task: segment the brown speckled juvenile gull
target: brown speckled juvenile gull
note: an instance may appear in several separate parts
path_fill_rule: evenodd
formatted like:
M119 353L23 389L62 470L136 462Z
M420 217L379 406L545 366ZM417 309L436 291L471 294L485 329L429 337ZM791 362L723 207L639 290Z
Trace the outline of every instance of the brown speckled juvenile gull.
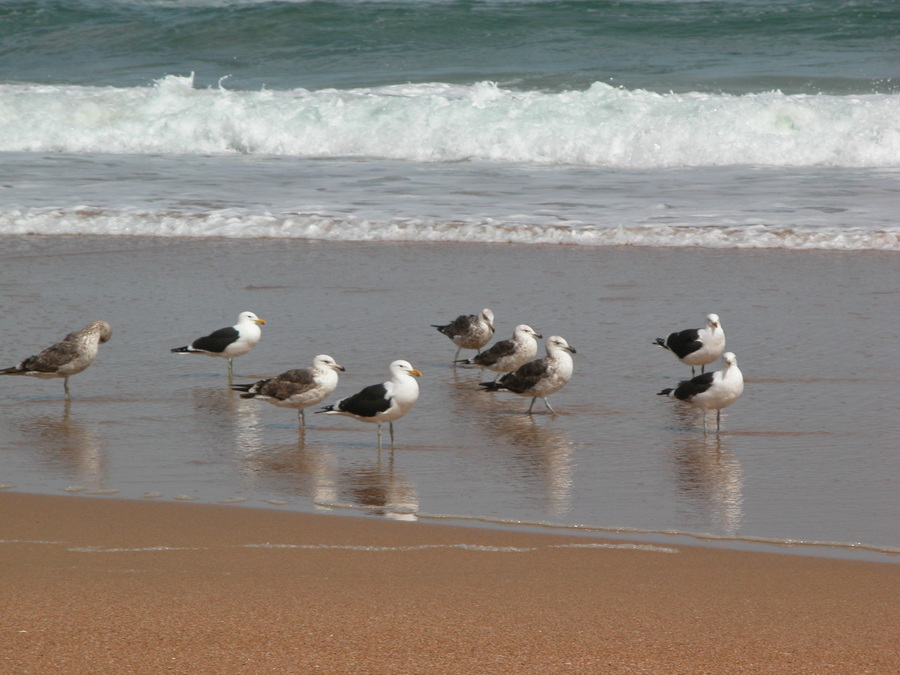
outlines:
M496 380L501 374L511 372L528 362L534 359L537 353L537 338L543 337L527 324L521 324L516 327L512 338L500 341L471 358L458 360L458 363L476 365L498 373Z
M459 354L462 349L471 349L480 350L490 341L494 333L494 315L491 309L486 308L476 315L461 315L448 324L442 325L432 325L437 330L451 339L458 348L454 359L458 359Z
M550 412L556 414L548 400L549 395L561 389L570 379L573 373L574 365L570 354L576 353L575 349L569 345L565 339L559 336L551 336L546 343L547 356L524 364L515 371L505 375L496 382L480 383L485 391L509 391L519 395L533 398L527 412L531 415L536 399L541 398Z
M280 407L297 409L300 427L305 428L305 422L303 410L321 402L333 393L338 383L338 371L345 371L344 367L340 365L329 355L321 354L316 356L310 368L289 370L275 377L250 384L233 385L231 389L241 392L241 398L256 398Z
M43 379L64 378L64 387L67 398L69 395L68 378L86 369L96 359L99 344L107 342L111 338L112 330L110 324L102 320L95 320L79 331L68 334L63 340L24 360L15 366L0 370L0 375L24 375Z

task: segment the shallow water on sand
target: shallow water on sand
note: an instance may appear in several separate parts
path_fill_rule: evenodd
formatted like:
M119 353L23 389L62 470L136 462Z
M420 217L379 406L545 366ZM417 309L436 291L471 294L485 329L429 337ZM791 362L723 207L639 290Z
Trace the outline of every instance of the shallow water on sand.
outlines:
M61 381L0 378L0 483L10 489L41 493L71 492L272 506L303 510L354 509L403 518L446 516L595 528L688 533L735 540L757 538L898 547L897 448L899 295L897 254L867 252L691 250L452 244L367 244L257 240L182 240L122 237L4 237L0 249L1 365L14 363L95 318L110 320L115 332L91 369L71 379L72 401L64 401ZM242 399L229 390L225 360L169 354L198 335L232 323L243 309L268 320L260 346L235 362L235 382L250 381L309 364L316 353L329 353L348 369L331 401L385 378L389 361L405 357L424 373L417 407L396 425L396 448L377 450L375 427L350 419L307 414L308 429L301 436L294 411ZM451 364L455 347L429 326L488 306L495 311L498 338L508 337L517 323L529 323L545 336L561 334L577 349L575 377L550 400L559 414L524 415L529 399L478 391L477 382L494 376ZM740 401L722 413L722 433L704 434L699 413L655 394L691 372L651 342L673 330L699 326L708 312L718 312L748 384Z

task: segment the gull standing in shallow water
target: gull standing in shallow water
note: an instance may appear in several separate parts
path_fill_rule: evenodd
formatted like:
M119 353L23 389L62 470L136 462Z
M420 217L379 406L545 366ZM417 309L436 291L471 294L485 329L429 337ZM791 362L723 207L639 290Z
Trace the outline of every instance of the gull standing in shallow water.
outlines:
M340 365L329 355L321 354L315 357L310 368L289 370L275 377L250 384L233 385L231 389L241 392L240 396L245 399L258 398L280 407L297 409L300 428L305 429L304 409L320 403L333 393L338 383L338 371L345 371L344 367Z
M378 424L378 447L382 448L381 425L385 422L389 423L392 448L394 443L393 421L403 417L412 407L419 397L419 388L416 379L422 374L406 360L396 360L389 365L390 379L384 383L368 386L352 396L340 400L315 412L349 416L361 421Z
M671 351L681 361L692 368L692 377L695 373L695 366L701 366L701 373L705 372L705 365L715 362L723 353L725 348L725 335L717 314L709 314L706 318L706 327L697 329L687 329L669 334L667 338L657 338L654 343Z
M496 343L488 349L471 358L458 360L457 363L476 365L497 372L496 381L500 374L511 372L535 358L537 351L537 339L543 337L527 324L521 324L516 327L512 338L500 341Z
M437 330L451 339L458 348L454 360L458 359L460 351L464 349L471 349L480 350L490 341L494 333L494 315L491 309L485 308L477 315L461 315L448 324L442 325L431 325Z
M540 397L550 412L556 414L549 402L548 397L563 387L571 378L575 366L570 355L576 353L575 349L569 345L565 339L559 336L551 336L546 343L547 356L524 364L515 371L505 375L495 382L480 383L485 391L508 391L522 396L533 397L527 413L531 414L535 401Z
M229 379L233 378L233 358L247 354L260 340L262 334L259 325L266 325L265 321L252 312L246 311L239 315L237 323L233 326L219 329L208 335L197 339L187 346L170 349L174 353L201 354L210 356L226 358L228 362L228 369Z
M105 343L110 339L112 332L110 324L102 320L95 320L79 331L68 334L63 340L45 349L38 354L27 358L15 366L0 370L0 375L20 375L36 377L41 379L64 378L64 387L66 398L69 397L68 378L86 369L96 359L99 344Z
M735 402L743 392L744 382L741 370L737 367L737 360L734 352L727 352L723 358L726 367L719 371L701 374L689 380L683 381L675 389L669 388L664 389L657 394L672 397L690 404L704 411L704 431L707 431L707 410L716 410L717 434L720 429L720 416L721 410Z

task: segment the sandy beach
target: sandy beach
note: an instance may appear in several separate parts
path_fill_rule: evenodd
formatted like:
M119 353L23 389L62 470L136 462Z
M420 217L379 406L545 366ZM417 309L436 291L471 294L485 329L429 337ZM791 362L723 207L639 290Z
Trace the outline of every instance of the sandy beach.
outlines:
M898 565L683 546L647 546L574 537L223 506L6 493L0 494L3 571L0 670L7 673L242 672L337 673L895 673L900 659L898 643L900 569Z

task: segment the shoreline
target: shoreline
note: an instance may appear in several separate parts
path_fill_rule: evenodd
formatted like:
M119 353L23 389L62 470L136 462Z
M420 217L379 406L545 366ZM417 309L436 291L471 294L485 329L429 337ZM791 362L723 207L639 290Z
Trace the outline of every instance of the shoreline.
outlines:
M900 574L896 565L693 546L649 546L623 535L615 546L593 547L583 536L503 530L205 504L94 499L1 492L0 503L5 516L0 527L6 582L1 591L4 633L0 661L8 672L108 673L133 671L156 672L440 672L777 673L890 673L900 659L894 627L900 623Z
M465 515L416 512L384 506L364 506L336 503L318 504L319 510L313 511L292 505L289 501L251 501L245 498L210 501L188 496L166 497L159 493L140 496L120 494L118 490L91 490L77 486L57 492L34 492L0 484L0 494L13 494L55 498L67 497L142 503L166 503L176 505L198 505L236 509L248 509L316 517L373 518L390 522L414 522L446 527L520 533L524 535L563 536L616 542L625 539L647 546L674 547L684 546L744 552L890 564L900 564L900 550L892 546L851 542L768 539L764 537L729 537L699 532L651 530L623 527L618 528L589 525L516 520L512 521Z

